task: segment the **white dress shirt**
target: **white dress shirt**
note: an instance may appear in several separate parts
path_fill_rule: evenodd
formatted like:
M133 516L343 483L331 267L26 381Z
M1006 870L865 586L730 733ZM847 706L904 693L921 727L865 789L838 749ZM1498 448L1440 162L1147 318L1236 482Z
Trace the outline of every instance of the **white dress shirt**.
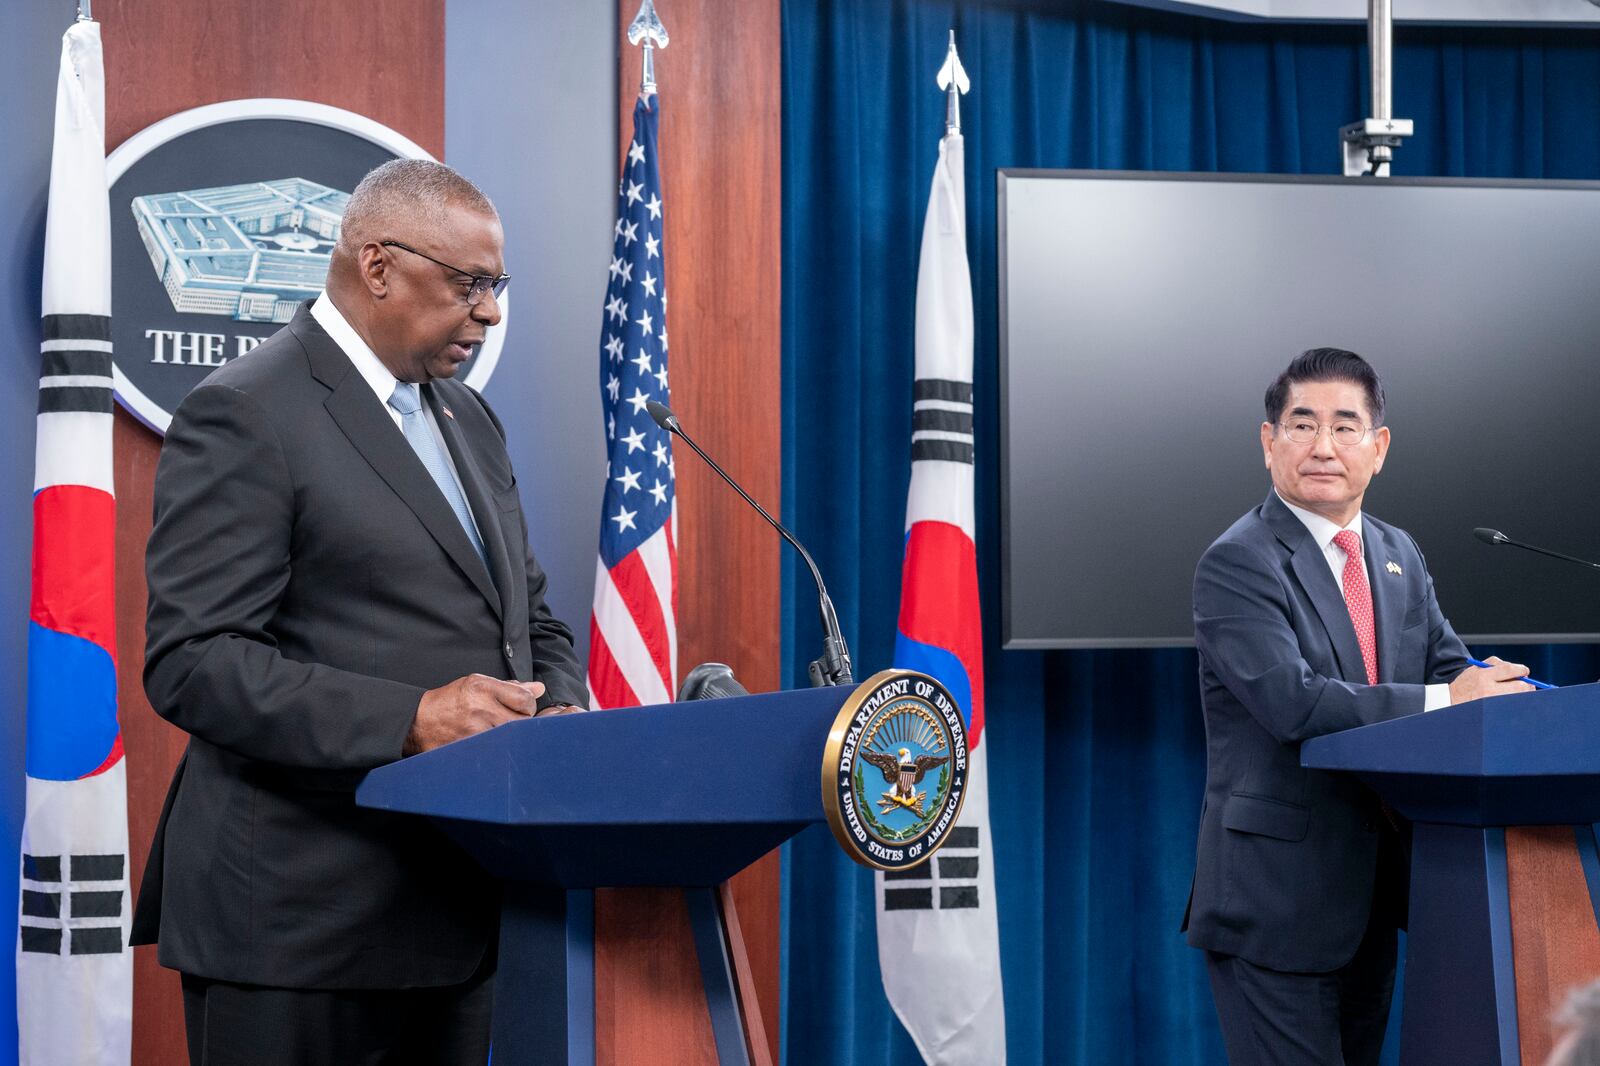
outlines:
M1334 541L1335 535L1344 530L1353 531L1364 548L1362 517L1360 512L1344 527L1338 526L1328 518L1290 503L1279 494L1278 498L1304 525L1320 549L1335 579L1336 584L1342 591L1344 570L1348 556ZM1424 711L1430 711L1450 705L1449 685L1445 683L1425 685ZM1363 554L1359 562L1370 590L1371 584Z
M378 398L380 405L397 429L401 429L402 415L388 403L399 381L349 323L324 291L311 306L311 314L347 357ZM464 500L468 500L452 455L443 437L431 406L424 400L422 410L435 441ZM481 530L468 502L467 509L482 542Z

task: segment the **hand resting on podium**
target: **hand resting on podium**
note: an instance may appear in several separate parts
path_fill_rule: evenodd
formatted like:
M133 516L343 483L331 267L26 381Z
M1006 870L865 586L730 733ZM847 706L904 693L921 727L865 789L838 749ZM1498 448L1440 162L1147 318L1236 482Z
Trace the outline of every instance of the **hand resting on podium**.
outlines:
M1486 660L1487 666L1469 666L1460 672L1448 685L1452 705L1488 697L1534 691L1534 687L1521 679L1528 677L1529 669L1525 665L1507 662L1494 655Z

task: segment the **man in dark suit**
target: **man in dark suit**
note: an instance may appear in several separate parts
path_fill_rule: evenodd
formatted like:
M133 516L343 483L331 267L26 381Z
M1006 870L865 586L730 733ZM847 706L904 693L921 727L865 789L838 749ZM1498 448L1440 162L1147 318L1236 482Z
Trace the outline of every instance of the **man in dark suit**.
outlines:
M352 793L366 770L518 718L576 710L588 702L570 631L548 611L501 425L480 395L451 377L500 316L497 298L504 284L502 230L494 208L476 187L440 163L403 159L375 169L351 195L323 295L259 348L210 375L176 410L155 478L155 522L148 548L147 692L156 711L191 735L161 816L136 911L134 942L159 942L160 963L182 971L190 1054L194 1063L484 1063L487 1053L499 887L437 831L415 819L357 807Z
M1406 872L1399 823L1371 791L1351 777L1301 768L1298 747L1308 738L1491 695L1528 690L1525 667L1492 659L1490 668L1469 667L1466 649L1440 610L1423 557L1410 535L1361 512L1365 490L1382 467L1390 442L1381 383L1368 363L1352 352L1323 348L1303 352L1269 387L1260 439L1273 486L1264 503L1241 518L1208 549L1198 564L1194 587L1194 616L1209 759L1195 874L1185 925L1189 943L1204 950L1225 1041L1233 1066L1377 1063L1394 986L1397 928L1404 921Z

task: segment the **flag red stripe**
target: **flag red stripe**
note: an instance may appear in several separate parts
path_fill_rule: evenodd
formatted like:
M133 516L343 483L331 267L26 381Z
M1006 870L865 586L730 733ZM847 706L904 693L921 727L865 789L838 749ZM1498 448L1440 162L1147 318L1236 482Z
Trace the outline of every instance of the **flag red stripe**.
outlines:
M80 485L55 485L44 488L34 496L31 620L44 628L88 640L106 651L116 661L115 620L115 500L107 491Z
M678 564L674 534L675 523L671 519L662 527L665 535L672 582L670 602L674 621L679 613L678 592Z
M602 634L595 618L591 615L588 677L590 690L596 705L603 708L638 706L640 701L623 676Z
M981 611L974 543L959 526L935 521L915 521L908 533L902 579L902 593L898 626L900 632L917 641L946 649L964 664L972 688L971 733L981 736L984 720L984 698Z
M670 694L673 689L667 628L668 623L661 609L661 599L638 552L634 550L610 569L612 580L650 655L653 665L661 676L664 688Z

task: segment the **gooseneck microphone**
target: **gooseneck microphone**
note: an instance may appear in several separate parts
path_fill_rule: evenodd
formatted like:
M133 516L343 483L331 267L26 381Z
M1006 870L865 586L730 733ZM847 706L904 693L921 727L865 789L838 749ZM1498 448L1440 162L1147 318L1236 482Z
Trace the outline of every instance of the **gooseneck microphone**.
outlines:
M683 440L797 551L809 569L817 588L824 641L822 657L809 663L808 671L813 687L853 684L850 658L846 643L839 626L834 606L827 591L819 569L806 548L756 501L684 431L676 415L665 405L655 401L648 401L645 408L659 427Z
M1473 531L1475 537L1492 546L1506 545L1566 561L1590 568L1600 570L1600 563L1579 558L1521 542L1508 537L1500 531L1484 527L1477 527Z

